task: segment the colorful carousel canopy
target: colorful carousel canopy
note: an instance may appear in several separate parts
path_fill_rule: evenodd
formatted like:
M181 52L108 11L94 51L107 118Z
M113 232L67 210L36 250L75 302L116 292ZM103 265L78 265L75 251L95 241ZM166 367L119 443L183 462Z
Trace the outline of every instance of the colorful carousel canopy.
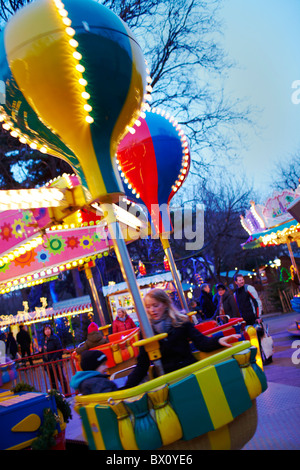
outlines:
M0 294L24 287L30 287L45 281L55 279L63 271L82 266L88 261L107 254L113 246L113 242L108 234L103 212L99 206L86 206L71 213L67 213L66 217L61 223L57 222L51 211L53 211L52 207L23 208L24 202L21 197L15 209L1 212L0 229L1 248L0 253ZM113 204L116 215L124 232L124 237L127 242L134 240L134 234L138 239L140 232L147 229L144 223L123 208ZM45 189L53 187L63 190L80 188L79 181L75 175L65 175L51 182ZM135 229L130 232L130 241L128 237L128 226Z
M300 193L300 185L295 191L291 190L285 190L280 193L276 193L266 201L265 205L256 205L252 200L250 209L246 212L245 216L241 216L241 224L251 237L242 245L244 249L248 249L276 245L285 244L295 242L300 246L300 223L289 213L289 208L299 199Z
M300 223L300 195L298 198L294 200L288 208L288 212Z
M16 315L0 315L0 328L3 328L14 325L21 324L29 325L30 324L67 316L72 316L93 311L91 300L89 296L83 296L83 297L72 299L63 302L59 302L48 308L45 303L42 303L42 307L36 307L34 311L28 312L25 305L24 312L20 312Z
M160 273L150 276L143 277L139 278L137 278L137 282L139 286L146 286L148 285L161 283L164 285L168 284L169 282L173 280L173 278L171 272L167 272L165 273ZM102 288L104 296L110 295L115 293L118 292L126 291L127 290L127 286L126 282L121 283L105 286Z

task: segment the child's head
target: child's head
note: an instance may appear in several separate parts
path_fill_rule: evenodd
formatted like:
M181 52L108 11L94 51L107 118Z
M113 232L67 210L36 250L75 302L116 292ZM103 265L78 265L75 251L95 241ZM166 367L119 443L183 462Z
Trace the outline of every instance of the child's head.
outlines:
M107 358L105 354L101 351L97 350L88 350L83 352L81 355L81 367L83 371L87 371L94 370L104 374L107 372Z

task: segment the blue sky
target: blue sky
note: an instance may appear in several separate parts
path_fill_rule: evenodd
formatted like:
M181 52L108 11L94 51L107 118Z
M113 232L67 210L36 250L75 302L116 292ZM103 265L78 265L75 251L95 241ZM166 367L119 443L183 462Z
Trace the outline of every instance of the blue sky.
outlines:
M245 170L257 191L268 196L272 191L269 186L270 178L274 162L293 154L300 148L300 104L292 103L292 95L295 91L292 87L293 82L300 79L300 0L224 0L223 8L220 12L220 17L223 21L223 29L224 33L222 45L230 59L237 62L237 67L229 72L229 76L225 83L226 93L241 99L258 110L256 116L257 132L247 129L247 148L236 151Z

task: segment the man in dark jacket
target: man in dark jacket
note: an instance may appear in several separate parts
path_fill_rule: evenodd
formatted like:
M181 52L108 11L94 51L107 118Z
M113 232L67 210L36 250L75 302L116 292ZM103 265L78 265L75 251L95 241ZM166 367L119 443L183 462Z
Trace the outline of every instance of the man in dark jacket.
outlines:
M11 330L8 331L6 342L6 355L12 359L14 360L16 357L18 350L17 343L15 339Z
M105 354L98 350L90 350L86 351L83 351L81 357L81 365L82 371L78 371L72 378L70 382L71 387L78 391L80 393L84 395L109 392L118 390L117 386L114 382L109 380L109 376L107 374L107 358Z
M20 346L21 352L22 359L23 358L27 355L29 358L30 365L33 365L33 360L32 362L30 347L31 343L31 339L29 333L24 329L24 325L20 325L19 327L19 331L16 337L17 341L17 342ZM23 361L24 363L27 361Z
M260 299L256 290L253 286L246 284L244 278L242 274L237 273L234 278L237 287L234 293L234 295L240 314L243 318L247 325L253 325L256 323L260 323L260 319L262 311L262 304Z
M63 395L69 392L68 385L63 372L62 363L62 356L63 354L61 342L58 336L53 333L52 327L46 324L43 329L44 338L42 344L41 352L43 353L43 361L49 364L44 367L48 372L52 388L59 390L58 380L61 383Z

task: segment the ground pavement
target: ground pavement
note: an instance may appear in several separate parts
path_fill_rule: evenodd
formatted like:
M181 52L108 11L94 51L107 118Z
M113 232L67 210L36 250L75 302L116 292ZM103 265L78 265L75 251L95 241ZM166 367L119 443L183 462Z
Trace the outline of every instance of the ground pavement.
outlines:
M300 336L293 336L288 331L295 323L295 319L300 319L300 314L294 312L286 314L275 314L264 316L264 322L268 324L270 333L274 339L275 351L272 363L264 367L268 382L268 389L257 398L258 418L258 424L256 432L252 439L247 443L243 450L300 450ZM66 429L67 449L77 449L88 450L82 435L80 419L77 413L73 411L73 419L68 424ZM75 402L73 397L70 401L71 405ZM299 345L298 350L296 340Z
M300 319L300 313L290 313L288 314L266 316L264 322L269 325L269 331L273 338L275 347L275 351L272 363L264 367L268 383L268 389L261 395L257 398L258 418L258 424L256 432L253 438L245 445L244 450L300 450L300 348L300 336L293 335L289 332L295 324L295 319Z

